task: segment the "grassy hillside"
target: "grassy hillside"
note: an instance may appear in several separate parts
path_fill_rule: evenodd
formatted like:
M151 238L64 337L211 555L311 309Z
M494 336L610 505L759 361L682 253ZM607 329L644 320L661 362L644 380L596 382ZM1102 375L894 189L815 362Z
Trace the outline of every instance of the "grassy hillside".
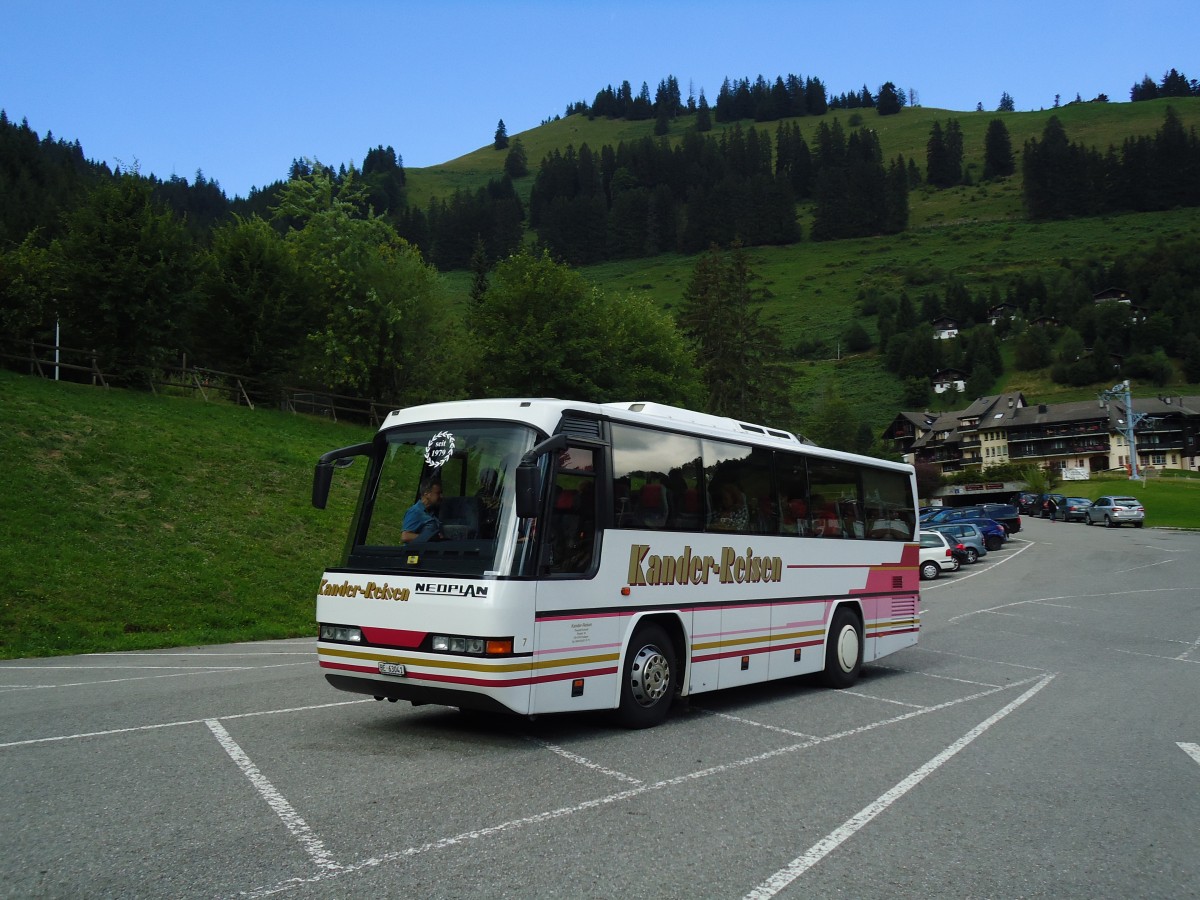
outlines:
M0 657L32 656L56 653L172 646L313 634L315 588L324 565L338 559L355 495L354 478L339 478L328 510L320 512L310 506L311 469L321 452L364 440L367 429L295 415L173 397L46 381L0 370L0 457L8 477L0 517Z
M314 510L309 502L312 466L320 452L366 439L369 429L289 414L167 396L46 381L0 370L3 424L0 428L0 459L9 478L0 513L0 658L162 647L311 635L314 629L315 588L323 568L338 559L362 469L336 476L328 510ZM1200 527L1200 481L1153 479L1146 485L1121 481L1071 482L1058 487L1087 497L1130 491L1147 504L1150 524Z
M1151 135L1161 126L1167 106L1173 106L1186 129L1200 125L1200 98L1174 98L1134 103L1084 103L1030 112L963 112L925 107L910 108L893 117L880 117L872 110L838 110L816 117L783 120L797 123L811 148L819 123L839 120L846 130L856 113L863 125L876 130L886 160L901 154L917 163L924 172L926 147L932 123L957 118L963 131L965 164L973 182L982 174L985 133L990 120L1001 117L1008 129L1017 158L1026 139L1040 138L1050 116L1058 116L1070 140L1105 150L1111 145L1119 148L1128 136ZM964 221L996 221L1021 216L1020 175L999 188L919 193L912 197L912 228ZM556 149L587 144L592 150L653 136L654 121L631 122L573 115L509 137L523 141L532 173L544 157ZM442 165L406 170L410 202L424 209L432 196L448 197L457 188L473 190L502 175L507 150L496 150L490 143ZM666 139L676 142L693 123L695 117L682 117L674 122ZM755 127L774 138L779 122L756 123L743 121L741 128ZM517 188L527 199L533 180L533 175L516 181ZM729 125L716 125L713 136Z
M858 315L855 300L863 288L899 289L903 284L935 283L945 275L955 275L977 292L1005 284L1012 276L1055 267L1064 259L1104 259L1200 232L1200 208L1035 224L1024 219L1020 173L1002 181L943 190L920 188L910 194L911 216L909 231L897 236L819 243L806 239L788 247L752 248L752 263L772 295L768 312L776 318L784 345L790 348L816 337L829 341L829 359L796 361L796 392L802 416L829 386L855 404L863 418L880 427L895 414L901 386L877 364L874 355L837 359L836 339ZM880 117L870 110L856 111L865 126L877 129L885 157L903 154L924 169L925 148L932 122L958 118L964 134L966 162L971 181L978 181L982 170L984 137L989 121L1003 118L1018 156L1026 139L1039 138L1050 116L1059 116L1070 139L1107 150L1133 135L1152 134L1161 127L1167 105L1172 105L1187 128L1200 127L1200 97L1132 103L1085 103L1032 112L963 112L917 107L893 117ZM667 255L595 265L582 270L589 279L609 291L637 290L652 296L664 310L676 308L695 264L695 256ZM552 150L585 143L593 148L652 135L653 124L570 116L521 133L532 167ZM474 189L501 175L505 153L488 145L437 167L409 170L410 201L424 206L432 195L445 195L457 188ZM1043 378L1011 372L996 390L1040 388L1039 399L1051 403L1071 393ZM465 304L470 285L470 274L454 272L443 275L450 294ZM847 128L854 111L839 111L822 118L796 119L809 142L820 122L838 118ZM677 120L669 139L677 139L691 118ZM528 195L533 176L518 181L518 189ZM810 213L801 208L801 222L807 235ZM759 124L773 136L777 123ZM873 332L874 321L863 322Z

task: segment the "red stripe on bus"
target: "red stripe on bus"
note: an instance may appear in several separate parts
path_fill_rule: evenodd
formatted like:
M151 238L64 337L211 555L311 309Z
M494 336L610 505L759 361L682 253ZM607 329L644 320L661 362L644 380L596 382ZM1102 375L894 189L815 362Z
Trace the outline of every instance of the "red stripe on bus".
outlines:
M425 632L397 629L370 627L362 627L361 631L369 643L376 645L407 649L417 649L429 633Z
M820 646L823 642L819 640L782 644L766 647L746 649L738 649L700 656L694 655L690 658L693 663L701 662L780 651L792 650L805 647Z
M505 688L525 686L532 684L543 683L614 674L618 671L616 666L586 670L576 670L530 677L522 677L497 680L465 676L453 676L409 671L408 675L394 680L398 682L409 681L434 682L492 688ZM320 660L320 667L366 674L378 674L377 668Z
M866 636L871 637L880 637L917 632L921 629L918 626L913 627L870 633Z

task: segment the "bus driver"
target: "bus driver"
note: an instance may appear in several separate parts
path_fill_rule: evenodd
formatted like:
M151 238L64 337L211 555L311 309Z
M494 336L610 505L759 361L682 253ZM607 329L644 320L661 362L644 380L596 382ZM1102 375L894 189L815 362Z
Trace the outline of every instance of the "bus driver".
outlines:
M418 543L443 539L442 526L438 518L429 510L437 506L441 498L442 490L440 483L430 478L420 484L420 499L407 510L403 518L401 540L405 543Z

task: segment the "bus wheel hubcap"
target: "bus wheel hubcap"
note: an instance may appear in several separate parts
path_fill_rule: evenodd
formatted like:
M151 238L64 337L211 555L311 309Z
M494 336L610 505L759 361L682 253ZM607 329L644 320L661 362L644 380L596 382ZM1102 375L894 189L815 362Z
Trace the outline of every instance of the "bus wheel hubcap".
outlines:
M857 631L852 627L848 626L842 630L838 640L838 656L841 667L844 671L849 672L853 669L858 659L859 645Z
M670 665L668 659L658 648L651 645L642 647L635 658L631 672L630 683L634 699L640 706L649 706L659 701L666 693L670 684Z

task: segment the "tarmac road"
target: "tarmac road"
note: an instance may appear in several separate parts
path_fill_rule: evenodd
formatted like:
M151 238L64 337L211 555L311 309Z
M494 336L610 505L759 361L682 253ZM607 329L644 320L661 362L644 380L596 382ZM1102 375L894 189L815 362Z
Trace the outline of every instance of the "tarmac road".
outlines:
M1003 551L923 586L921 642L870 667L854 689L830 692L808 678L700 696L659 728L629 733L598 716L507 719L375 701L333 691L318 673L313 640L0 662L0 894L17 897L617 897L1200 897L1200 535L1148 528L1112 530L1030 519Z

